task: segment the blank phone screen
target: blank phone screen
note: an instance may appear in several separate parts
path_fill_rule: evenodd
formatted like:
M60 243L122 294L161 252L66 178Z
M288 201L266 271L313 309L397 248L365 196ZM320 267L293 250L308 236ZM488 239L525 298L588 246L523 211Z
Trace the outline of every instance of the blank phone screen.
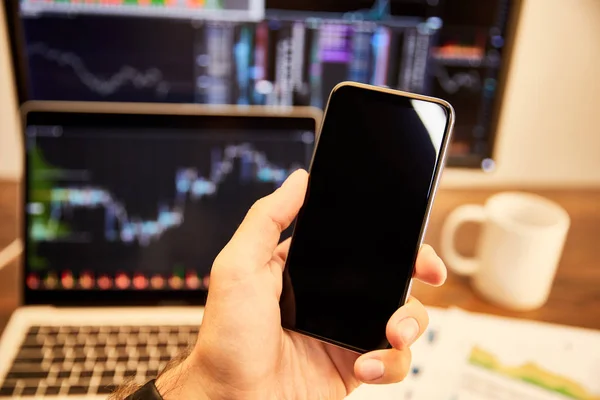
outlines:
M308 188L304 204L297 218L284 274L284 284L280 303L282 326L361 352L388 347L385 333L387 321L402 303L407 294L432 192L434 180L447 130L449 110L437 103L348 85L337 87L331 95L318 142L311 165Z

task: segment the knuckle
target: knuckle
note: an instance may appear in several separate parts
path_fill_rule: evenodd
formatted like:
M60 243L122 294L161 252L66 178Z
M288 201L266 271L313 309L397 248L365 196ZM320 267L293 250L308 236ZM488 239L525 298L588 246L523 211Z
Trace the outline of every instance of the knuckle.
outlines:
M214 260L211 270L211 282L234 281L241 281L247 276L246 272L235 258L230 257L225 253L221 253Z
M266 203L268 202L268 198L266 197L262 197L255 201L250 208L249 213L263 213L266 208Z
M272 211L273 205L269 200L269 196L258 199L253 204L248 212L247 217L260 219L267 223L263 225L270 230L276 229L278 232L282 232L284 229L283 223L272 217Z

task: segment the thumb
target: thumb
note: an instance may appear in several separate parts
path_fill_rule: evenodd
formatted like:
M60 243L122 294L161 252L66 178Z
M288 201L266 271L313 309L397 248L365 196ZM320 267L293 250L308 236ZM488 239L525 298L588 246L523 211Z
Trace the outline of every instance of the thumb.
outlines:
M308 180L308 173L304 170L297 170L288 177L281 187L271 194L256 201L235 233L230 241L219 256L220 261L239 267L254 268L262 267L270 261L280 240L281 233L290 226L303 204L306 192Z

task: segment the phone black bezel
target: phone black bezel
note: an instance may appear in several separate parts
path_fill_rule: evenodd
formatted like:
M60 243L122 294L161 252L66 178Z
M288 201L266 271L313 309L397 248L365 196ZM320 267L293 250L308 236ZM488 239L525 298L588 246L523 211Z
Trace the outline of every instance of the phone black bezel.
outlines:
M335 95L342 89L348 88L361 91L368 96L378 96L385 100L391 101L405 108L407 100L417 100L435 103L443 109L446 115L446 123L442 140L428 194L428 202L419 234L418 246L415 248L411 270L409 276L414 276L415 264L419 249L423 242L441 175L447 161L447 151L451 138L454 125L455 113L451 104L442 99L391 89L354 82L344 81L335 86L329 96L319 131L319 135L316 140L309 168L309 179L323 129L327 119L327 111ZM348 343L344 343L306 331L297 328L285 326L283 328L347 350L362 354L383 348L390 348L391 344L387 341L387 346L374 349L364 349ZM403 306L409 298L412 282L411 278L404 286L402 300L398 306ZM290 253L294 244L295 227L290 244ZM301 209L296 219L301 219L303 209ZM289 258L287 258L285 268L288 267Z

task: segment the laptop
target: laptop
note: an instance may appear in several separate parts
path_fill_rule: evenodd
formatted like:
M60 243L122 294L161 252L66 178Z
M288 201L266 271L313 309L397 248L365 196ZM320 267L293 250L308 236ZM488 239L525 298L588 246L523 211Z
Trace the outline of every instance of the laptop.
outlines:
M321 115L318 109L301 107L290 108L149 104L31 102L23 107L23 121L25 157L22 236L23 245L22 306L14 312L0 339L0 398L104 398L128 377L142 383L154 378L172 356L194 343L202 319L204 303L210 283L210 268L216 255L228 241L254 201L276 189L294 169L309 167Z

